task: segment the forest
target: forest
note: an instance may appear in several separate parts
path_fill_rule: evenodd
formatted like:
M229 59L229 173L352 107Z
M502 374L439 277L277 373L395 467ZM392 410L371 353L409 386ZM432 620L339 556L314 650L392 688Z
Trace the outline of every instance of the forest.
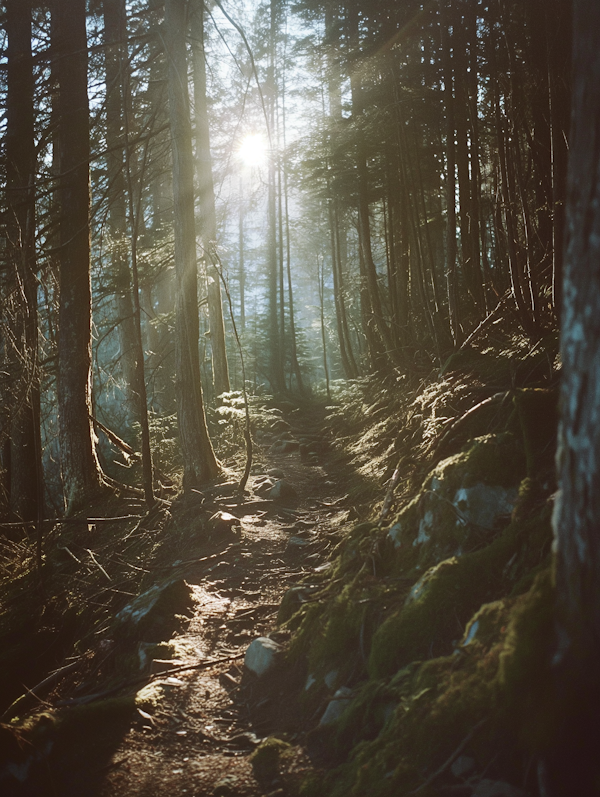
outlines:
M4 0L0 1L0 794L18 797L149 797L170 793L217 797L586 797L600 793L600 4L595 0Z

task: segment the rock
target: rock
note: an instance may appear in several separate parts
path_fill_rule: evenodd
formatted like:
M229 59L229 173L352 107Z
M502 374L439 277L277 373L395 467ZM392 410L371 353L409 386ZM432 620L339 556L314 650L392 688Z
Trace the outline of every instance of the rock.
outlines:
M519 490L515 487L507 488L496 485L489 486L480 482L470 487L462 487L455 492L453 503L465 520L474 524L483 529L493 530L496 520L503 516L510 516L517 500Z
M272 468L268 470L268 476L276 480L284 479L285 475L284 471L280 468Z
M286 481L281 479L275 483L268 493L268 497L274 500L292 500L298 497L295 489Z
M472 771L475 765L475 761L472 757L461 755L453 763L451 767L451 773L458 778L462 777Z
M259 677L272 670L276 665L278 657L281 651L281 647L274 641L266 637L258 637L252 641L247 650L245 655L244 662L245 667Z
M256 780L263 785L269 784L276 780L279 775L280 765L292 749L289 744L275 737L269 737L261 742L260 746L250 755L250 760Z
M313 685L317 683L317 680L315 676L309 673L306 680L304 689L305 691L309 691Z
M393 542L394 548L400 548L402 543L401 542L401 537L402 527L401 523L397 522L390 527L387 534L388 538Z
M240 783L237 777L230 775L219 780L215 785L212 793L214 797L232 797L239 792L239 787Z
M494 781L490 779L484 779L476 784L472 793L472 797L529 797L528 793L503 781Z
M333 669L324 676L324 682L328 689L333 689L338 677L339 673L337 669Z
M115 626L122 626L125 633L131 633L132 627L142 627L146 628L163 617L167 620L177 614L182 615L193 603L191 590L188 584L182 579L172 579L152 587L135 598L115 615Z
M349 705L352 697L352 690L346 687L340 687L335 693L333 697L328 704L319 724L322 726L331 724L338 720Z
M217 511L209 520L209 528L212 534L223 534L231 532L236 526L240 527L240 519L228 512L222 511Z
M273 479L266 477L260 481L256 480L253 486L254 491L259 495L263 496L269 493L275 483Z
M270 453L275 454L285 454L292 453L299 449L299 444L297 440L290 439L286 440L281 440L274 443L273 444L270 449Z
M297 550L305 547L311 544L309 541L302 538L298 536L291 536L286 545L286 550Z

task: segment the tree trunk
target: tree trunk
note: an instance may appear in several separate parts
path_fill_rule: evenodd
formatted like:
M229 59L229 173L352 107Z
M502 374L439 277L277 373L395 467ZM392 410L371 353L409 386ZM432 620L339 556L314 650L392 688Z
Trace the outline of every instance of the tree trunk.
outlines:
M208 288L208 303L214 389L217 396L230 390L230 383L226 347L220 280L216 267L216 249L217 231L212 164L206 88L206 74L204 36L204 0L194 0L191 5L191 30L193 61L194 95L196 136L196 170L200 209L200 230L206 267Z
M186 31L186 0L165 0L165 46L168 64L169 113L173 155L174 241L175 266L177 284L176 307L176 382L178 427L184 466L184 491L207 482L218 474L219 468L208 434L205 417L200 374L199 349L198 287L197 278L193 175L194 169L187 74L185 35Z
M89 209L90 205L89 170L90 144L87 74L86 0L56 0L57 38L55 52L59 91L58 96L58 141L60 164L59 190L60 198L60 239L59 278L60 282L59 329L58 410L62 478L67 513L71 512L101 485L101 473L96 454L91 423L91 306Z
M458 280L456 262L457 251L456 232L456 205L455 201L456 181L455 131L452 58L448 20L445 15L441 15L440 20L444 89L444 99L446 115L446 272L446 284L451 332L454 345L457 349L462 344L462 333L458 297Z
M11 369L12 404L10 432L10 508L13 519L35 521L43 510L43 493L40 432L40 399L37 355L38 341L37 290L35 244L35 187L36 159L34 138L33 85L31 38L31 6L22 0L9 0L6 5L6 29L8 37L6 159L7 210L6 240L9 284L14 299L9 303L11 338L4 344L14 349L8 352Z
M600 736L600 682L597 677L600 660L600 251L600 42L600 6L596 0L574 0L574 76L569 168L568 172L562 325L562 414L557 458L560 484L560 496L555 513L556 578L559 646L555 658L558 695L562 701L563 717L552 749L546 759L546 775L550 785L549 794L563 796L596 794L600 777L600 759L597 754L597 743Z
M126 34L125 0L103 0L103 11L105 30L106 110L107 168L109 199L109 212L108 219L112 276L116 290L116 301L119 325L120 360L130 419L135 419L137 415L137 399L134 389L136 378L136 355L134 319L128 258L129 241L127 235L126 191L124 164L125 153L123 124L124 118L123 76L121 71L123 66L123 50Z
M278 298L279 265L277 253L277 196L276 185L275 138L276 78L275 71L277 14L277 0L270 0L269 61L266 91L268 107L270 148L269 152L268 171L267 221L268 225L267 242L269 344L269 377L272 388L276 393L284 392L285 388L282 351L283 344L278 314ZM283 296L279 296L279 300L283 303Z

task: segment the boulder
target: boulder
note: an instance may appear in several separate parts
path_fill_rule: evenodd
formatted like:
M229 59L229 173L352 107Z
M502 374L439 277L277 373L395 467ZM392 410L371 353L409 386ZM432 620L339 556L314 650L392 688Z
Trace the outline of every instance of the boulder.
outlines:
M175 617L181 617L193 604L191 588L183 579L171 579L161 584L157 584L135 598L115 615L114 626L115 633L121 633L129 635L134 633L145 633L151 628L156 628L160 626L170 627Z
M279 479L268 492L268 497L274 500L292 500L298 497L295 489L286 481L283 479Z
M252 641L247 650L245 655L244 662L245 667L257 676L260 677L272 670L276 665L277 659L281 652L281 646L268 637L258 637Z

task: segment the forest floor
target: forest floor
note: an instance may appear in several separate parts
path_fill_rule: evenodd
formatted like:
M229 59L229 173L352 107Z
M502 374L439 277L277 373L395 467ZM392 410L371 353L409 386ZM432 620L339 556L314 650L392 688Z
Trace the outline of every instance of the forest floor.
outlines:
M150 661L150 681L139 685L133 710L113 711L117 701L132 690L119 691L103 717L102 701L86 705L87 717L51 757L42 778L44 794L107 797L119 795L211 795L215 797L293 794L311 764L303 747L302 720L292 697L305 673L276 670L260 679L244 668L244 655L252 639L268 635L277 643L285 642L286 632L276 631L277 610L287 589L328 567L327 554L339 539L339 529L351 512L340 471L321 442L323 410L314 408L288 418L291 428L282 436L313 440L321 451L307 462L305 452L279 453L275 434L262 439L244 503L228 495L210 498L211 510L226 512L240 519L235 535L225 525L195 548L193 561L182 574L192 593L180 630L162 642L166 658ZM275 736L286 741L285 767L252 766L251 755L264 737ZM205 507L193 502L174 502L171 521L180 527L191 527ZM264 480L270 473L272 480L282 479L295 490L296 496L279 501L266 498ZM26 782L14 793L38 795L35 784ZM71 697L65 689L48 699L55 705L57 697ZM142 641L137 651L141 658L151 645Z

